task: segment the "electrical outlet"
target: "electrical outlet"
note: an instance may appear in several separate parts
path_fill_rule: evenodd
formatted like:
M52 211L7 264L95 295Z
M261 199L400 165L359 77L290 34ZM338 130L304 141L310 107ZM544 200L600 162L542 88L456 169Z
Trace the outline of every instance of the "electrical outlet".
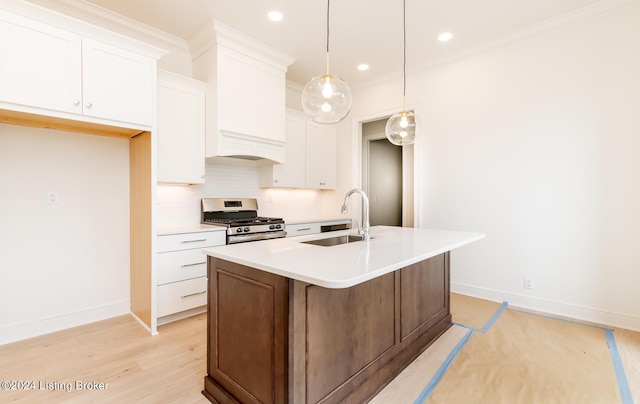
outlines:
M523 285L525 289L533 289L534 287L534 280L533 278L529 276L525 276L524 279L524 285Z
M47 195L47 204L52 205L58 204L58 193L56 192L48 192Z

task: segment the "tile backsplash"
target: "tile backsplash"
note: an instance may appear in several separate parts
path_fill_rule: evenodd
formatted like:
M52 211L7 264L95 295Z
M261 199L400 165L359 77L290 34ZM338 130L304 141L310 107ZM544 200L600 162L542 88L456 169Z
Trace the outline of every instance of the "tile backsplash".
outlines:
M225 159L224 161L206 162L206 183L201 185L182 186L176 185L158 185L157 191L156 215L158 228L166 228L195 225L200 223L201 198L219 197L258 198L259 214L265 216L292 217L297 218L301 217L322 216L322 199L323 191L300 189L263 189L258 187L258 166L252 161Z

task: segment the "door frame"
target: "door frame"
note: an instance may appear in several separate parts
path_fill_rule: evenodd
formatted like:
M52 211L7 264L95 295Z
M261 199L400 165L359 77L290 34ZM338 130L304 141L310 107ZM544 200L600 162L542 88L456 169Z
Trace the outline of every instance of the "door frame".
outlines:
M403 226L410 227L421 227L420 202L420 198L421 192L420 185L422 177L421 160L414 157L420 154L421 147L420 126L418 126L415 143L412 146L403 146ZM392 115L401 111L395 109L357 117L353 121L352 136L352 148L355 152L356 156L353 160L352 169L352 174L358 187L363 188L364 181L368 179L364 172L364 164L366 158L368 164L368 151L363 147L364 141L362 134L362 125L366 123L387 119ZM419 116L418 105L407 105L407 110L413 110L416 115Z

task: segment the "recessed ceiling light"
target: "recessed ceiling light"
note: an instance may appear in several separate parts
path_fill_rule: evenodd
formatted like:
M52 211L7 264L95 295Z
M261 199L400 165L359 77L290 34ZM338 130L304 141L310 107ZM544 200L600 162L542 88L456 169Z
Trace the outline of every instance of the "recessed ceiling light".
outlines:
M361 71L365 71L369 69L369 66L370 65L362 63L364 64L359 64L357 67L357 69Z
M283 19L283 15L281 12L277 11L272 11L268 13L268 18L272 21L273 21L277 22L282 20Z
M438 35L438 40L443 42L451 39L453 35L449 32L444 32L446 33L440 33L442 34Z

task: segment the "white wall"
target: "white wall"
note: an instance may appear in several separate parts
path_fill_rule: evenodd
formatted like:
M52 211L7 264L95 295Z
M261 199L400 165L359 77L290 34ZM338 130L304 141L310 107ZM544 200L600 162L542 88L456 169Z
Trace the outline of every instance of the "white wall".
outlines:
M536 32L507 43L407 76L407 102L416 106L421 123L416 144L418 196L421 227L486 232L486 239L456 251L452 255L452 288L456 291L514 304L640 330L640 211L640 40L640 5L636 4L613 12L589 16L578 21L550 25ZM401 81L394 81L355 91L353 119L400 107ZM523 276L534 277L534 290L523 289Z
M12 125L0 124L0 317L0 344L127 313L129 308L129 140ZM57 192L60 201L55 205L47 205L47 192Z

